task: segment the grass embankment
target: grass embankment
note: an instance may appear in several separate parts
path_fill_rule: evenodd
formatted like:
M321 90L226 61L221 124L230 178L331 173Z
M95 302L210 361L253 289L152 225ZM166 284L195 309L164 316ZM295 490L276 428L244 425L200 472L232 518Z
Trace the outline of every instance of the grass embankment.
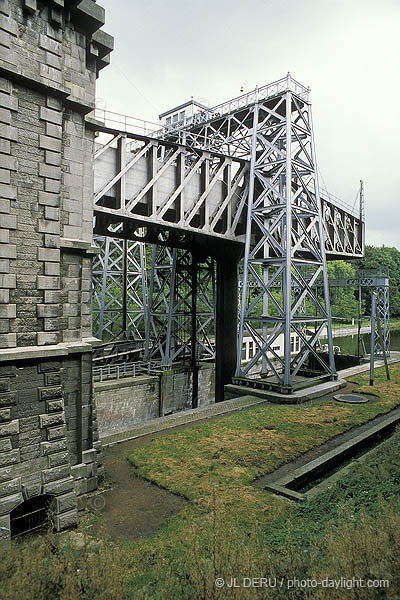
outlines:
M400 590L394 556L400 553L400 515L399 498L400 462L398 458L399 440L393 441L385 457L376 464L369 464L350 479L312 500L303 508L256 489L250 484L256 477L269 472L338 434L390 410L400 403L400 365L392 365L391 370L392 381L386 382L383 369L377 370L373 392L379 396L365 405L347 405L321 400L302 406L269 406L259 407L159 438L144 446L129 450L129 460L137 474L189 499L187 506L167 522L157 535L137 542L110 544L103 541L99 552L84 546L83 550L63 549L39 542L29 542L20 548L12 543L9 554L0 561L0 579L6 583L2 590L4 598L84 598L187 599L276 597L281 598L343 598L344 590L287 588L287 579L357 577L390 580L391 587L378 596L376 590L346 590L346 598L399 598ZM267 576L285 579L284 587L271 589L214 587L217 576L229 580ZM370 392L367 373L353 378L360 391Z
M390 330L392 331L396 331L400 330L400 320L390 320Z

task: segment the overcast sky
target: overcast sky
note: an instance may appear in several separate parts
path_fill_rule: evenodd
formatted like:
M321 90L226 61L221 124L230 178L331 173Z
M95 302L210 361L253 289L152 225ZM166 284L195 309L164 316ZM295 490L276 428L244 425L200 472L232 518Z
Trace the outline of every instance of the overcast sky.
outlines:
M318 164L323 178L321 185L349 204L354 204L360 179L364 179L366 212L366 240L368 244L400 247L400 167L399 160L400 118L400 0L99 0L106 11L106 24L104 29L115 37L115 49L111 56L111 65L101 71L97 89L98 107L156 122L160 113L186 101L192 97L211 106L239 95L241 86L247 91L281 78L290 70L292 76L311 89Z

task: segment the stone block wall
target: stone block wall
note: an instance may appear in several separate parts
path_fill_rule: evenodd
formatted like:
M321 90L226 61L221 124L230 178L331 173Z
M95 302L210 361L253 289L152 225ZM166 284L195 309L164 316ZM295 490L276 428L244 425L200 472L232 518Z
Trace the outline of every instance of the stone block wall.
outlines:
M104 10L92 0L0 0L0 526L10 528L10 511L26 499L43 494L54 495L55 526L59 530L76 523L77 509L83 506L85 494L96 487L103 468L91 382L92 354L91 313L91 258L96 251L92 241L93 151L94 133L86 124L86 116L94 107L96 77L108 63L113 44L113 38L99 29L104 23Z
M174 368L169 371L164 371L162 375L161 391L162 407L162 415L166 415L192 408L193 380L193 374L191 368L185 367ZM215 371L215 365L204 363L199 365L198 370L198 407L203 407L215 402L213 391L213 382Z
M94 393L97 410L99 431L100 438L133 429L136 425L160 417L160 376L139 376L134 378L130 377L114 381L94 382Z
M137 426L162 416L192 408L192 372L190 367L174 368L169 371L160 371L158 375L146 375L94 383L94 393L97 410L99 433L100 439L118 433L129 431ZM201 363L198 373L199 381L198 389L199 393L198 406L203 407L214 403L213 384L215 373L215 365L211 363Z

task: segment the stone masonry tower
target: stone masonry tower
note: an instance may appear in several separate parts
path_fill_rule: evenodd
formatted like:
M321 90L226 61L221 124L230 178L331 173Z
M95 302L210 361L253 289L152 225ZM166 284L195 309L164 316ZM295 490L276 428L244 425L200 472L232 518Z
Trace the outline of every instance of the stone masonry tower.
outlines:
M94 107L96 79L101 68L108 65L114 39L100 29L104 22L104 10L94 0L0 0L0 527L6 536L13 528L16 514L23 515L24 507L40 506L40 498L53 502L56 530L76 524L78 510L84 506L87 492L95 489L103 471L91 382L92 335L91 330L91 260L94 250L92 239L93 150L94 132L86 116Z

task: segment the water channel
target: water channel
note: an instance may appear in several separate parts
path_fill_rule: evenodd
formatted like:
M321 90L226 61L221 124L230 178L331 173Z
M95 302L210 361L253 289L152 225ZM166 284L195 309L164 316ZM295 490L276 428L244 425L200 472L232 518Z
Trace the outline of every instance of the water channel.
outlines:
M341 354L357 354L357 331L353 335L335 336L334 335L333 342L335 346L339 346L341 350ZM400 330L397 330L390 333L390 349L394 351L400 351ZM368 355L370 351L370 333L365 333L360 335L364 343L366 352ZM363 353L363 346L361 342L361 353Z

